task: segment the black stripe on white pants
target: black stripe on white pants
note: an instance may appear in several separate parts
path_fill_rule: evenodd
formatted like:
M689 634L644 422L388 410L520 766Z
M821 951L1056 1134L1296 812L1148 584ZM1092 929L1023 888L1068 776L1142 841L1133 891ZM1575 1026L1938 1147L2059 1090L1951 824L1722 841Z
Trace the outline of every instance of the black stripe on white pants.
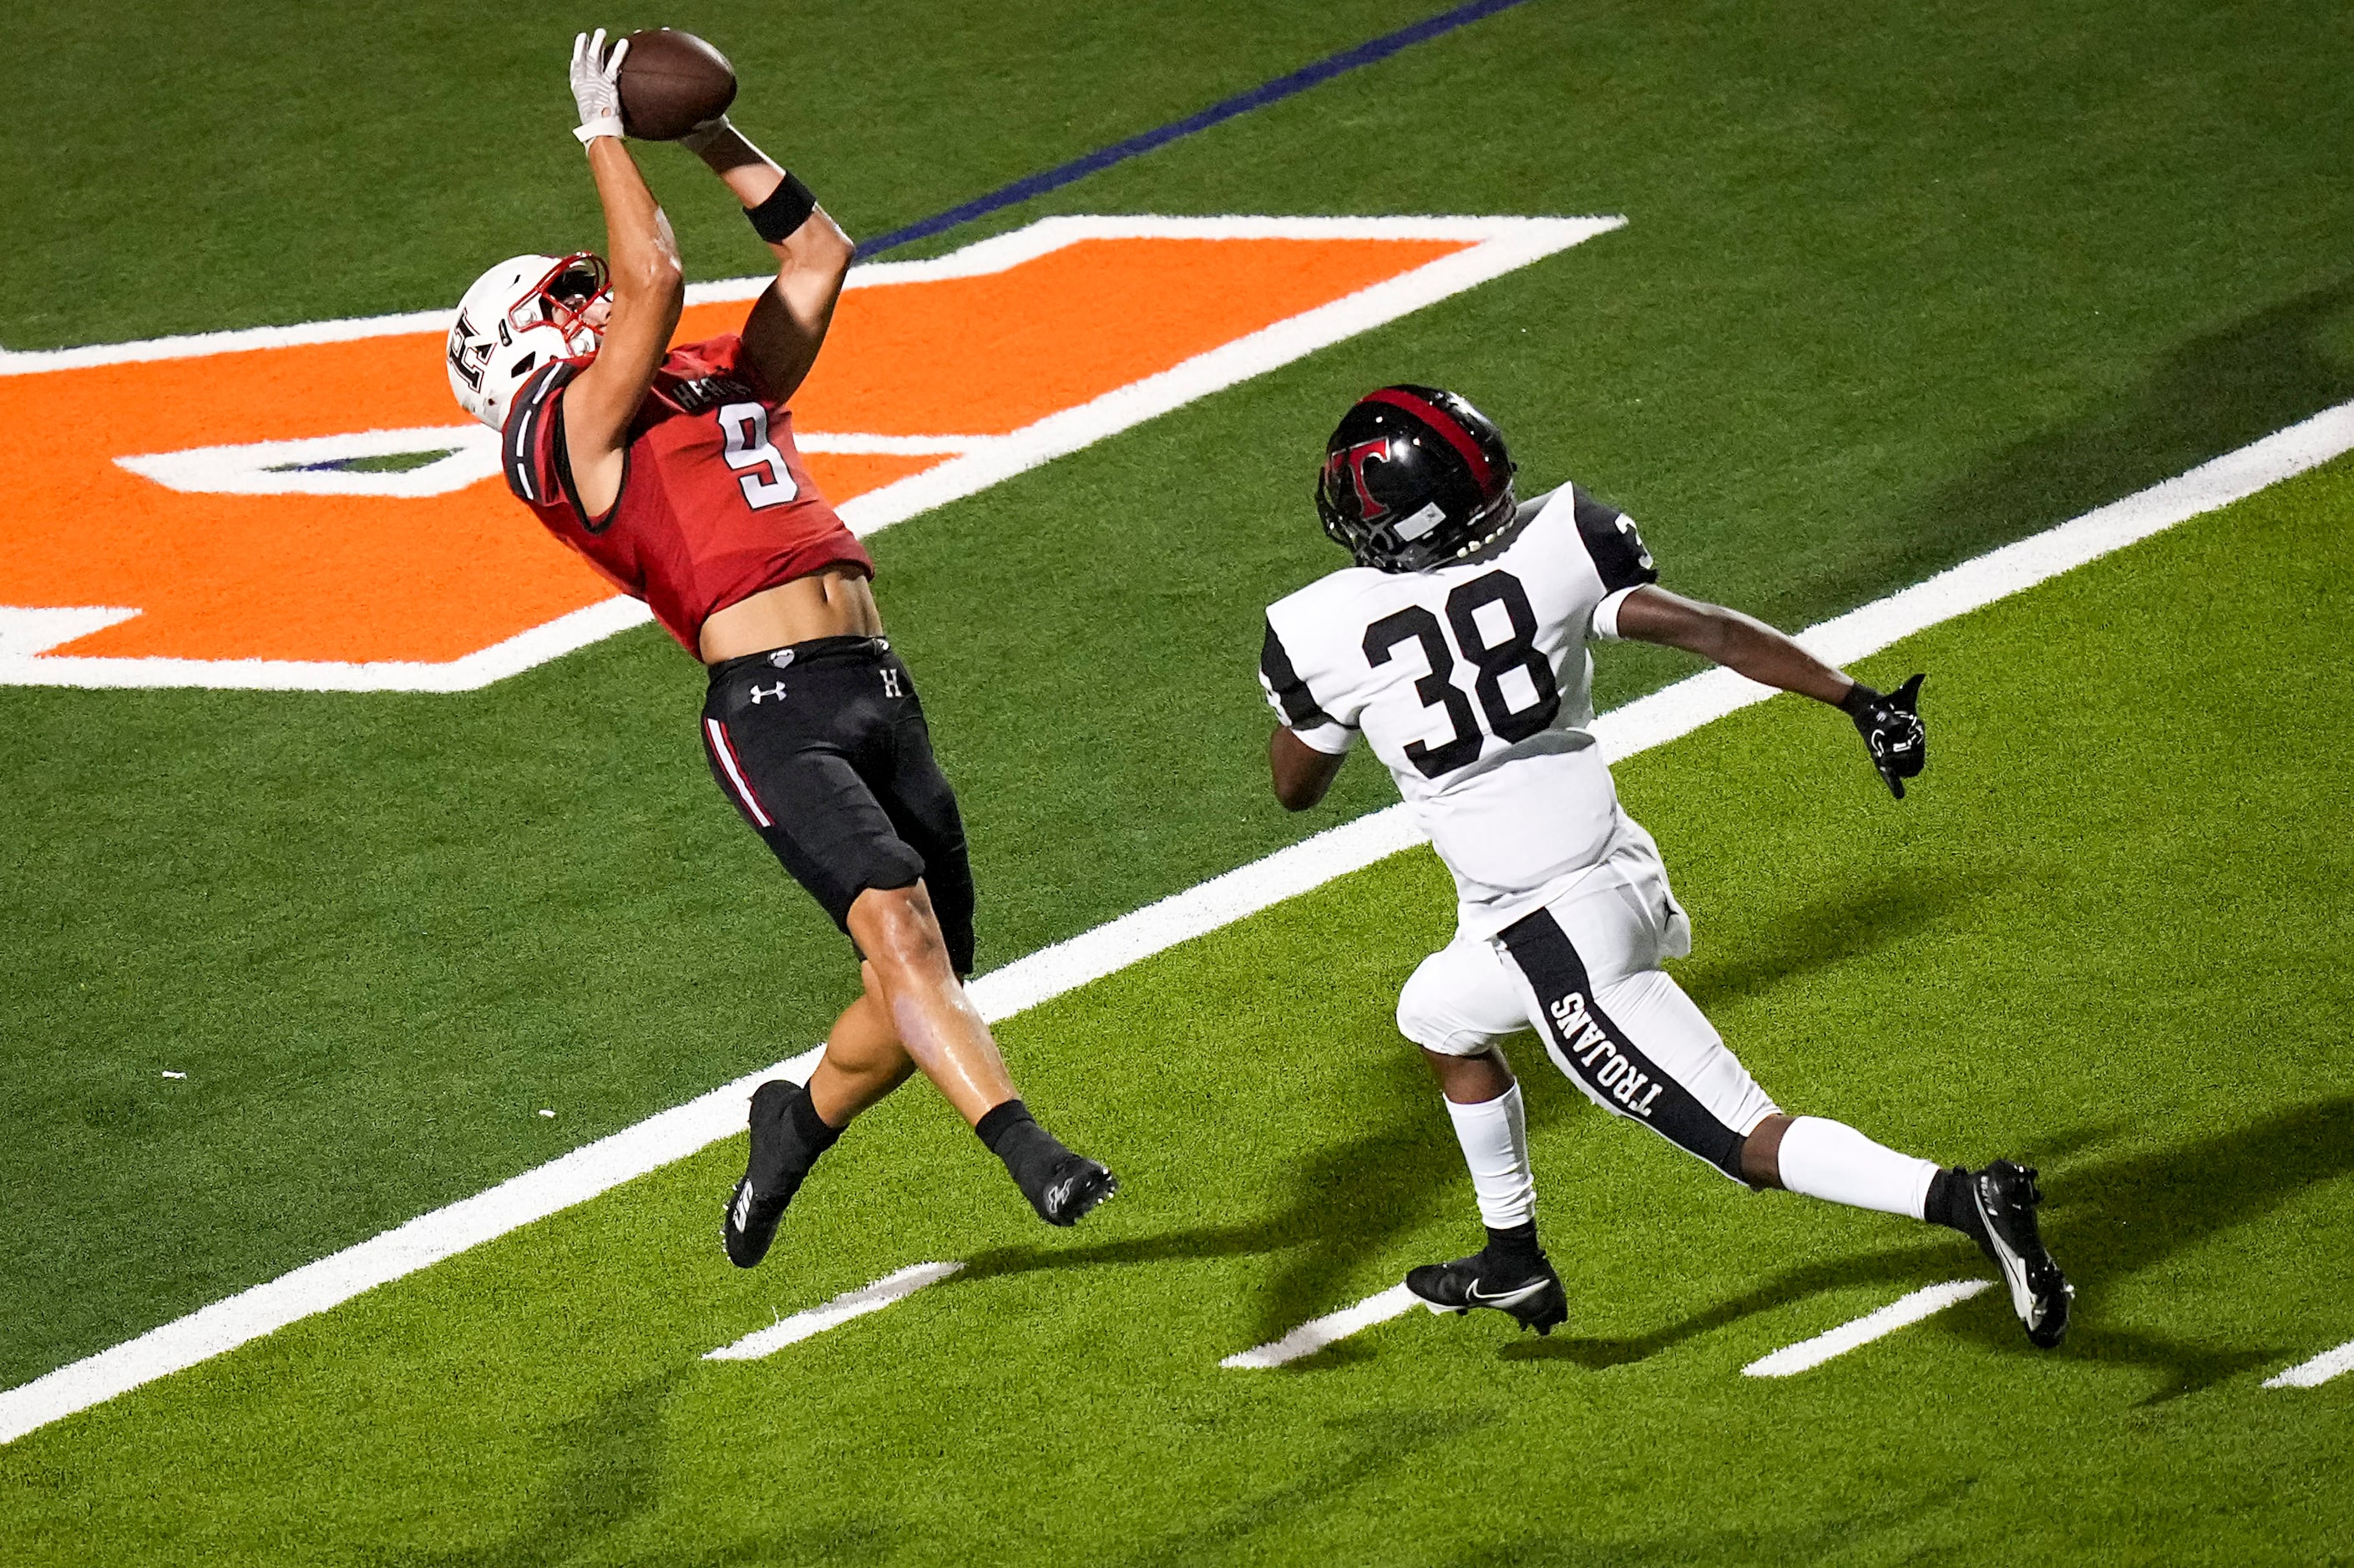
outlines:
M1744 1134L1724 1123L1677 1080L1659 1067L1597 1004L1585 963L1550 910L1541 909L1503 929L1499 938L1536 994L1543 1028L1556 1057L1588 1086L1596 1097L1738 1180Z

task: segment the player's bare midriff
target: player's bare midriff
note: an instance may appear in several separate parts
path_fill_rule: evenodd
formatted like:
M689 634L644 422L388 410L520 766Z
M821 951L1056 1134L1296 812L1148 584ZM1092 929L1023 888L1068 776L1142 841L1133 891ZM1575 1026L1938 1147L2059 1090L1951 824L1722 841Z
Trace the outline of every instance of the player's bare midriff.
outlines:
M866 576L845 567L831 567L761 591L713 613L704 622L698 637L699 654L706 665L825 636L880 636L884 627Z

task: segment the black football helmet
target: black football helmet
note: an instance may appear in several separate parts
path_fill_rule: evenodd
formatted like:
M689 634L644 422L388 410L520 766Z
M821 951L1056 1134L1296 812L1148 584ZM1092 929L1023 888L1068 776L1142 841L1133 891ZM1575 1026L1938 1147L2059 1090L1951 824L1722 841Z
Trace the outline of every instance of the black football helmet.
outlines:
M1498 428L1466 399L1449 391L1402 383L1374 390L1352 407L1331 436L1315 497L1325 533L1352 554L1358 564L1388 572L1417 571L1456 558L1490 541L1511 523L1514 512L1513 465Z

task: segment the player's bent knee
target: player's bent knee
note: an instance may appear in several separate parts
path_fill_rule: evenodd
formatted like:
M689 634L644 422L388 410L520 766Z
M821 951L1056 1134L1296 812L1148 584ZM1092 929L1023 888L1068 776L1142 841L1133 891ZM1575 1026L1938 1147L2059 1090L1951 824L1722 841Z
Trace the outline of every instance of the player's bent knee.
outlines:
M1493 1037L1479 1032L1459 1028L1450 1028L1426 1019L1408 1020L1402 1012L1399 1021L1400 1033L1410 1042L1430 1055L1450 1058L1466 1058L1481 1056L1490 1052L1496 1044Z
M1501 1038L1527 1026L1520 1007L1491 962L1482 966L1479 954L1468 954L1454 945L1425 959L1401 990L1394 1017L1399 1033L1425 1051L1453 1057L1477 1056L1488 1051Z
M860 894L851 908L851 922L865 959L888 979L893 973L924 974L949 969L948 947L921 880L900 888L869 888Z
M1480 1055L1493 1044L1492 1035L1467 1025L1446 1008L1431 1005L1435 999L1418 993L1411 980L1400 996L1395 1021L1401 1035L1427 1053L1450 1058Z

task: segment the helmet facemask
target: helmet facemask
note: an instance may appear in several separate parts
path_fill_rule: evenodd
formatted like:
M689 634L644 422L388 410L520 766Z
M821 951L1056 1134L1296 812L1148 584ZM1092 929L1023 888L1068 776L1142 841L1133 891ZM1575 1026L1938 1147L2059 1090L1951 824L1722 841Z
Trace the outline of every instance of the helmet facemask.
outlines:
M571 357L592 356L601 345L602 322L592 323L586 319L599 302L610 299L610 272L604 259L593 253L580 252L565 257L508 310L506 321L516 336L540 323L553 326L562 334Z
M602 258L579 251L567 256L525 255L503 261L478 279L462 299L448 336L447 359L451 391L465 411L493 429L502 429L514 397L528 379L552 362L592 357L599 351L610 301L610 272Z

